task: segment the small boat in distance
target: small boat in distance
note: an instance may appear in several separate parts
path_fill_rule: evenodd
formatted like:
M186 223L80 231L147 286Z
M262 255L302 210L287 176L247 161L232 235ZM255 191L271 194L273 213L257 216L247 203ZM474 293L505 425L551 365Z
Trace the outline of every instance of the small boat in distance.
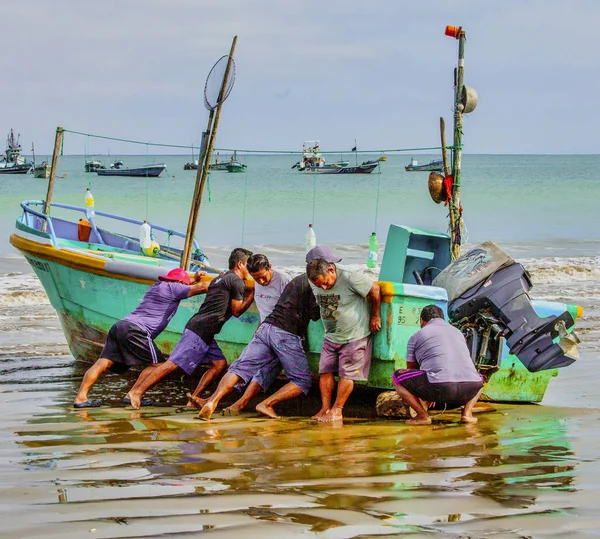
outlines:
M244 172L246 169L246 165L236 161L227 164L227 171L231 173L237 173Z
M98 169L95 172L100 176L113 176L136 177L158 177L166 168L166 164L162 163L159 164L145 165L133 168L124 168L124 165L122 161L116 161L110 165L110 168Z
M44 161L38 165L35 165L33 169L33 173L35 178L44 178L46 179L50 177L51 166L45 161Z
M32 148L31 148L33 160L33 167L32 172L35 178L42 178L46 179L50 177L51 166L47 164L47 161L43 161L38 165L34 164L36 163L35 150L33 142L32 143Z
M198 160L194 160L185 164L184 163L183 169L186 170L197 170L198 168Z
M339 169L347 167L350 163L347 161L342 161L335 163L326 163L320 151L319 141L305 141L303 144L302 159L291 167L293 169L297 168L301 172L336 173Z
M104 164L101 162L93 158L85 161L85 171L88 172L96 172L97 170L101 170L106 168Z
M7 139L7 146L4 154L0 160L0 174L27 174L32 167L32 163L28 163L24 157L21 156L22 148L19 142L20 136L15 137L13 129L11 129Z
M222 160L220 163L219 160L218 152L215 158L215 162L209 165L209 170L214 171L241 172L242 172L248 167L244 164L240 163L237 159L237 153L235 150L233 154L230 159Z
M411 157L411 161L405 168L406 171L430 171L441 172L443 169L443 160L433 160L426 164L419 165L417 161L414 157Z

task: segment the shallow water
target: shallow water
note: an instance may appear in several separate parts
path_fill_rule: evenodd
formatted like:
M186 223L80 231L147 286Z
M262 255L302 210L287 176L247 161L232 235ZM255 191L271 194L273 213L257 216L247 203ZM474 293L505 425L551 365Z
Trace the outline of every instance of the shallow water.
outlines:
M272 420L252 414L234 418L217 417L209 423L196 421L193 413L169 406L127 410L117 405L128 383L123 378L109 377L96 390L107 396L111 407L89 410L74 410L69 406L84 368L68 356L12 358L3 353L0 359L0 412L2 416L0 450L0 506L4 517L0 537L41 537L45 538L194 536L204 531L220 537L281 537L312 536L337 538L411 534L417 537L554 537L569 532L570 536L600 533L595 500L600 484L598 462L598 411L574 407L494 405L496 411L480 414L477 425L461 425L455 412L437 416L433 428L410 428L395 420L347 419L342 427L319 425L303 416ZM184 390L176 380L161 388L163 397L180 405Z
M0 185L0 493L1 537L56 538L107 537L195 537L204 534L221 537L307 537L343 538L411 535L415 537L586 537L600 535L595 499L600 486L600 388L596 374L600 351L600 255L596 204L598 156L466 156L465 161L465 209L473 240L494 238L532 273L534 297L577 303L587 310L576 326L581 340L581 358L551 381L542 405L494 405L495 411L479 415L479 424L464 426L453 413L436 416L434 427L410 428L399 421L374 419L371 407L357 408L356 401L372 402L373 394L353 394L343 426L319 425L307 418L319 408L316 391L284 409L282 421L270 420L254 414L202 423L180 407L191 382L170 379L150 392L158 405L138 411L124 409L121 400L134 378L107 376L91 392L107 404L95 410L73 410L70 406L86 366L72 360L56 315L29 266L6 243L22 199L44 197L44 183L29 177ZM205 209L203 230L210 230L201 242L215 267L223 267L230 248L246 235L246 245L292 273L302 269L304 227L312 218L312 184L289 171L288 157L249 160L249 175L212 175L212 201ZM391 157L380 176L318 184L315 211L319 240L333 244L351 268L363 267L374 215L376 185L381 179L380 237L390 221L434 229L444 226L445 209L431 204L422 190L425 177L403 173L401 157ZM81 172L83 159L62 160L67 177L56 187L58 201L80 204L85 185L92 180L98 205L104 210L150 218L175 226L186 220L192 175L174 170L186 159L170 157L169 170L178 177L160 179L151 185L152 197L145 201L145 184L112 179L102 184ZM244 223L242 219L244 182L250 185ZM588 188L585 198L575 186Z

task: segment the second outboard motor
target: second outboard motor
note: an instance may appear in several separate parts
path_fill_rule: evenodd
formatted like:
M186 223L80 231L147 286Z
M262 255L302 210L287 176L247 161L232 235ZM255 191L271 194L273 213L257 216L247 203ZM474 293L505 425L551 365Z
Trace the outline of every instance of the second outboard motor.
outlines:
M450 321L470 337L473 358L479 367L497 367L501 352L501 344L504 340L511 351L531 373L571 365L576 359L578 338L573 334L569 335L566 331L574 325L574 318L566 311L558 316L540 318L534 310L528 293L532 286L529 275L522 265L514 261L492 242L485 242L463 255L443 271L434 281L434 285L446 288L449 298L448 316ZM490 364L489 353L490 342L500 342L500 346L496 345L495 361ZM560 342L554 343L558 336Z

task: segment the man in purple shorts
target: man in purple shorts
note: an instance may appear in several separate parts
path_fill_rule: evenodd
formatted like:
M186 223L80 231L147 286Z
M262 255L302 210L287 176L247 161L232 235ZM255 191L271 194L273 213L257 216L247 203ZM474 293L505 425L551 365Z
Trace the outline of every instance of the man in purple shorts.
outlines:
M342 409L354 388L354 381L367 381L371 363L372 343L371 334L381 329L380 305L381 294L379 285L360 272L352 272L335 266L342 260L327 246L316 246L306 254L307 265L306 271L318 303L325 330L325 335L319 365L322 406L320 411L312 418L322 422L342 421L343 417ZM339 375L339 382L335 401L332 406L335 373Z
M300 275L291 280L285 288L272 312L259 327L251 341L236 361L232 363L217 389L200 411L199 419L209 420L221 399L230 392L239 381L249 382L257 372L278 369L282 366L289 382L272 395L257 405L256 411L275 419L279 417L273 407L280 402L308 393L312 381L305 352L302 343L309 321L319 319L319 310L306 275Z
M409 338L407 349L407 369L399 369L393 375L393 382L399 395L416 413L415 418L405 421L411 425L431 425L431 418L420 400L443 404L450 408L464 405L461 420L466 423L473 423L478 420L472 416L473 408L481 394L483 386L482 379L475 367L462 333L445 321L442 309L435 305L428 305L422 309L420 320L421 329Z
M145 379L165 359L153 340L164 330L174 315L181 300L207 291L208 283L199 281L206 272L196 272L192 282L187 272L179 267L170 271L167 275L159 277L159 281L151 286L138 306L134 311L111 327L104 347L99 358L85 374L73 405L76 408L86 408L102 406L102 399L88 399L88 392L102 373L108 370L121 375L134 365L147 365L140 375L139 379ZM125 404L130 404L131 396L129 392L124 399ZM151 404L151 400L147 399L141 404L146 405Z
M245 292L244 279L250 277L246 265L251 252L242 248L235 248L229 256L229 271L216 277L209 285L206 297L199 310L187 323L182 336L167 361L161 364L144 379L139 378L130 392L132 408L140 408L143 395L148 389L170 373L180 368L190 376L200 364L209 364L192 396L200 395L205 388L226 369L227 361L214 338L221 330L226 321L232 316L239 317L248 309L254 299L254 289ZM194 406L191 399L187 406Z

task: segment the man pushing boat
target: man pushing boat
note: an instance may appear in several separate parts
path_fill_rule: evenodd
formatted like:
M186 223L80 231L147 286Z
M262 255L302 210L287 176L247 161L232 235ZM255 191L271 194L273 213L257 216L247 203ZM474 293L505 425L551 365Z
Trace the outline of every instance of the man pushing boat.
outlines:
M221 330L226 321L232 316L240 317L252 303L254 298L254 288L246 290L244 280L249 277L247 262L252 252L242 248L236 248L230 254L228 267L229 271L218 276L209 284L206 297L199 310L188 322L179 341L167 361L160 364L145 377L140 376L129 393L132 407L139 408L143 403L142 399L145 392L151 387L170 373L180 369L190 376L200 364L209 365L192 395L197 396L227 368L226 359L214 338ZM187 404L193 406L191 401Z
M147 365L138 378L142 381L165 360L154 340L165 328L175 313L181 300L207 292L208 283L199 281L205 272L200 271L195 273L193 279L181 267L170 271L167 275L159 277L159 281L150 287L144 296L140 304L134 311L111 327L108 334L107 340L98 360L89 368L85 374L73 404L74 408L83 408L98 407L102 405L102 399L88 399L88 393L101 374L108 370L118 374L123 374L133 365ZM131 403L131 395L129 392L124 399L125 404ZM148 399L141 403L147 405L152 402Z
M343 418L343 407L353 390L355 381L367 381L371 364L372 346L372 334L381 329L380 305L381 293L379 285L360 272L352 272L335 266L342 260L328 246L316 246L306 254L306 272L319 306L325 332L319 366L322 407L313 418L321 422L340 422ZM334 373L340 376L335 400L332 405L333 392L335 384Z
M256 406L256 411L272 418L279 418L273 407L283 401L308 393L312 381L307 359L303 346L303 340L310 320L319 320L320 313L306 275L302 274L291 280L286 286L272 312L261 324L248 345L237 360L233 362L214 393L202 408L199 414L200 419L209 420L221 399L230 392L241 379L246 384L259 372L278 372L282 366L289 382Z

